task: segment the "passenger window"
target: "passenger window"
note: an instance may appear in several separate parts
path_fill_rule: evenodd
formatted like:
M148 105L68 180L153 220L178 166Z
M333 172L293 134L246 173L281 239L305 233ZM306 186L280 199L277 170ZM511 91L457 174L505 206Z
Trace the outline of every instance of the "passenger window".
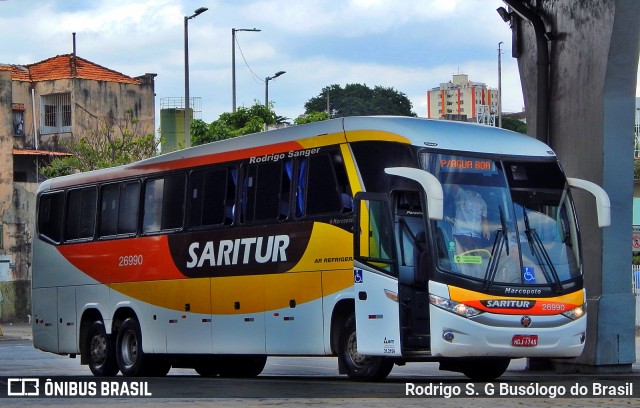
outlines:
M64 204L64 192L59 192L57 193L42 195L40 199L38 214L38 228L40 237L52 242L59 243L62 239L62 227Z
M143 223L143 233L148 233L181 228L183 223L185 187L185 176L182 174L178 174L155 179L148 180L145 184L144 202Z
M67 196L67 209L65 221L65 240L67 241L93 238L95 231L96 208L97 200L97 190L94 186L90 188L80 189L70 191Z
M100 237L124 234L135 234L137 230L137 226L140 186L139 182L130 182L126 183L122 183L106 185L102 187L100 233Z
M290 193L290 172L286 172L286 167L282 161L270 162L253 165L248 166L243 183L242 206L242 221L245 222L286 219L289 213Z
M202 171L193 172L190 176L191 185L189 198L190 204L190 210L189 223L190 227L201 227L225 224L232 224L235 212L235 195L237 179L237 168L223 168L221 169L210 169Z
M341 212L343 207L341 197L338 190L336 177L330 156L325 154L312 156L308 158L307 171L308 175L306 179L306 196L305 215L316 215L330 213ZM304 183L303 179L299 181ZM303 191L305 186L302 186Z

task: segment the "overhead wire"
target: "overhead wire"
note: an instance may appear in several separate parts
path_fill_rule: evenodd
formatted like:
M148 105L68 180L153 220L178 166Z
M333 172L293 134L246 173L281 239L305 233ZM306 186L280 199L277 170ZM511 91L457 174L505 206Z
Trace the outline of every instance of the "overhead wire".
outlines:
M236 36L235 40L243 60L248 69L254 77L254 81L258 84L262 84L264 83L264 79L259 76L252 70L247 61L245 57L238 41L237 37Z

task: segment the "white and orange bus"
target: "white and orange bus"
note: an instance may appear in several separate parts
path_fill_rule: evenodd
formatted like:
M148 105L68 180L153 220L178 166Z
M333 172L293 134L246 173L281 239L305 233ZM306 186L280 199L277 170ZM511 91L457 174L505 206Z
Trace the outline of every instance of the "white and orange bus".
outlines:
M32 294L34 347L62 355L80 356L96 376L163 376L173 367L193 368L203 376L257 376L263 369L268 356L338 356L338 371L358 380L384 380L394 365L412 361L437 361L442 369L461 372L475 380L490 380L502 375L513 357L576 357L583 351L587 328L579 229L569 187L586 189L596 196L600 226L609 224L608 196L592 182L566 178L552 149L535 139L499 129L465 123L398 117L350 117L260 133L181 150L124 166L47 180L40 186L37 199L37 235L34 240ZM474 233L461 191L473 196L481 233Z

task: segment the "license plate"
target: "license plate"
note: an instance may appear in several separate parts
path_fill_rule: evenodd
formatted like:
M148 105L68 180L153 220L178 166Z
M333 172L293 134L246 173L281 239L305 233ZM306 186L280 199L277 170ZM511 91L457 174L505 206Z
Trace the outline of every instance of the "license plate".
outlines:
M517 347L534 347L538 345L538 336L536 335L514 335L512 339L512 346Z

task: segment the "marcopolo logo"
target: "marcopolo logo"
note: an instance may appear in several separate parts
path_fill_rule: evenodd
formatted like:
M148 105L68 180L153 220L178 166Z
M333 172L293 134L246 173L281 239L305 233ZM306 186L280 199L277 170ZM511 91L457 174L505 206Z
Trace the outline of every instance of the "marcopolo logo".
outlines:
M529 300L521 300L499 299L494 300L481 300L481 302L486 308L491 309L516 309L523 310L530 309L534 307L537 301Z

